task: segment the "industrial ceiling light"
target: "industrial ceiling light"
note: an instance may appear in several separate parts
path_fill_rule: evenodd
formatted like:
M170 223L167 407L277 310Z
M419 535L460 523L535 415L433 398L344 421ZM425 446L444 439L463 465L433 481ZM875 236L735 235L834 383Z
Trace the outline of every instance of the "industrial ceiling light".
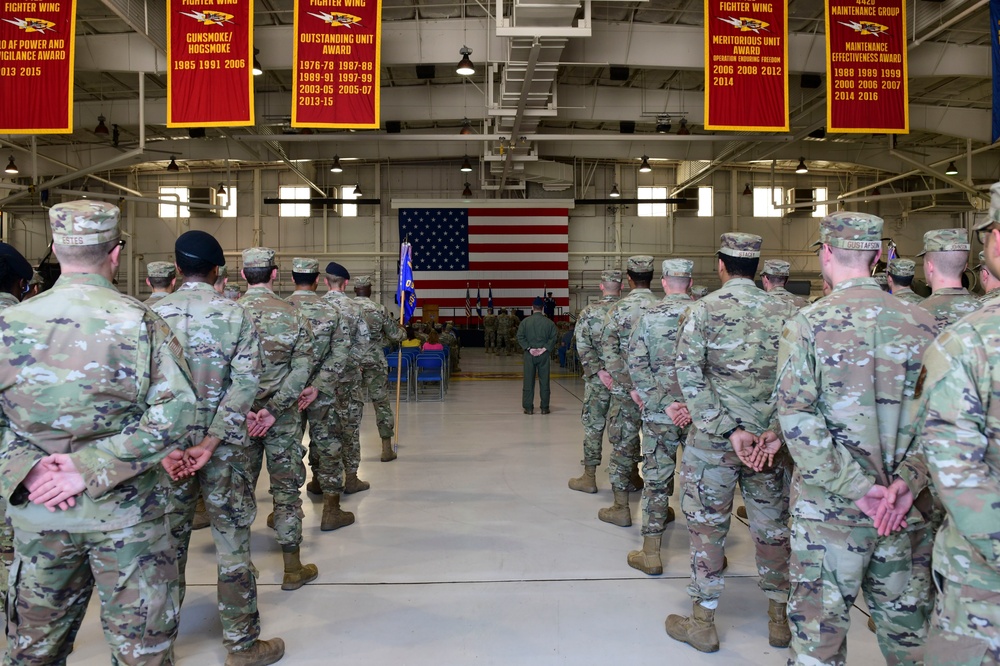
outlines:
M752 191L751 187L749 183L746 183L744 189L742 193L743 196L750 196L752 195Z
M617 184L614 184L609 194L609 197L614 198L619 198L621 195L619 190Z
M464 188L462 194L463 197L470 197L472 196L471 185L468 181L464 183Z
M680 121L680 126L676 134L680 136L685 136L690 135L690 131L687 126L687 120L683 118Z
M354 197L357 198L361 198L362 196L362 192L359 184L356 184L354 188Z
M458 64L456 71L457 74L465 76L469 76L475 74L475 69L471 60L469 57L473 50L466 46L463 46L460 50L462 58Z
M658 116L657 121L656 128L656 132L660 134L664 134L669 133L671 129L671 125L670 121L669 116Z
M261 76L264 72L260 63L257 57L260 51L256 46L253 50L253 61L252 72L254 76Z
M4 171L8 174L18 174L19 170L15 163L13 156L9 156L9 162L7 166Z
M959 172L954 161L950 161L945 171L945 175L953 176L958 175Z
M644 155L642 157L641 164L639 168L639 172L643 173L647 173L652 171L651 167L648 160L648 156Z
M335 173L339 173L344 172L340 162L339 156L335 155L333 163L330 169L331 172Z
M470 172L473 170L470 162L468 157L466 155L460 168L460 171L465 172Z
M106 119L103 114L98 116L98 124L95 129L93 133L100 135L109 135L109 130L105 123Z
M872 190L871 195L874 196L878 196L881 194L878 186L877 186Z
M217 191L218 195L223 196L227 196L227 191L225 186L224 183L220 182L218 186Z
M468 118L464 118L462 127L460 131L460 135L470 135L474 133L471 123Z
M800 157L799 162L794 172L798 174L803 174L808 173L808 168L805 162L803 157Z
M172 156L166 168L166 170L170 171L175 172L179 171L179 168L175 160L174 156Z

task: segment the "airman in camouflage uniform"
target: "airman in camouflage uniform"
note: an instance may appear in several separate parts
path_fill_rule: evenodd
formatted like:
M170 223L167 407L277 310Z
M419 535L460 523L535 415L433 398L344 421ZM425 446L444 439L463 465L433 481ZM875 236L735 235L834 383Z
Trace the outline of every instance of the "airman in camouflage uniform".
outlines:
M996 299L1000 294L1000 279L994 276L985 260L985 251L980 251L979 256L979 263L975 269L979 276L984 292L978 299L981 305L985 305Z
M915 262L909 259L897 258L889 262L886 272L891 293L904 302L916 305L924 299L912 290L911 286L915 272Z
M691 289L691 293L693 300L699 300L704 297L707 296L710 292L709 288L703 285L692 285Z
M585 469L583 476L569 480L569 488L585 493L597 493L596 469L601 463L604 432L611 399L610 391L601 381L598 374L603 367L599 351L605 318L609 309L620 299L622 280L622 270L609 269L602 272L600 287L603 298L586 306L578 316L575 336L578 356L584 380L584 395L581 416L584 432L583 448Z
M761 280L765 291L788 301L798 309L808 304L807 300L787 290L785 286L789 278L790 272L790 263L784 260L768 259L763 262L763 268L761 272Z
M350 275L346 268L335 262L330 262L326 268L326 281L329 290L323 298L328 304L337 309L349 328L350 333L349 358L342 372L332 384L335 394L335 402L333 410L334 436L338 438L342 455L342 462L345 475L344 494L352 494L370 489L370 483L359 479L360 448L354 449L355 436L359 432L363 402L360 397L362 355L356 351L369 345L370 333L358 303L345 293Z
M190 427L195 398L181 348L163 320L134 299L120 294L111 283L120 262L119 209L109 203L87 200L56 204L49 212L54 251L63 273L51 290L0 314L0 402L5 425L0 453L0 495L8 501L8 515L15 532L15 555L10 574L11 588L7 596L7 664L64 664L70 652L94 587L99 591L102 621L114 664L169 664L178 623L176 558L165 517L166 493L160 482L160 462Z
M484 342L487 354L492 353L497 353L497 333L498 319L491 307L483 319L484 333Z
M312 334L308 322L288 303L275 295L271 286L278 272L271 248L255 247L243 251L243 275L249 286L246 294L239 302L252 319L259 333L263 352L263 367L260 378L260 391L254 405L255 410L265 409L277 419L265 436L252 438L254 459L251 481L256 486L262 462L262 456L266 458L274 509L269 526L275 527L277 540L281 546L284 563L283 590L295 590L318 577L318 568L312 564L303 565L300 560L303 512L300 489L305 484L305 475L302 420L299 412L310 404L315 397L315 388L306 389L312 373Z
M144 302L145 304L151 306L160 299L172 292L175 286L176 278L176 271L175 266L172 262L160 261L147 263L147 273L146 284L151 288L152 292L148 298Z
M214 290L221 295L225 295L225 294L229 280L228 266L224 265L218 268L218 275L213 286ZM236 298L231 300L237 300Z
M309 464L314 476L307 486L307 492L323 496L324 502L321 523L321 531L330 531L355 523L355 515L340 508L341 493L345 490L341 440L337 430L338 423L336 414L332 412L336 399L335 387L350 358L351 334L348 323L339 310L317 293L319 278L319 262L313 258L293 258L293 279L296 289L287 299L309 323L313 333L313 365L311 385L317 388L318 395L302 414L309 425Z
M629 339L640 316L658 301L649 288L653 272L653 257L645 255L629 257L627 273L631 290L629 294L610 307L605 318L599 351L602 366L598 373L599 378L611 394L608 435L612 450L610 457L609 475L614 497L613 506L600 509L598 513L599 520L626 527L631 525L631 514L629 504L629 490L642 490L642 481L638 473L638 463L641 458L639 447L640 412L630 393L633 387L628 371L627 356Z
M922 513L911 505L927 484L927 470L918 453L915 440L914 397L921 355L934 335L934 319L924 310L884 294L870 276L870 268L881 254L882 219L865 213L837 212L821 220L819 257L825 278L833 287L830 295L802 311L786 324L779 353L778 416L794 461L791 576L792 586L789 613L792 635L790 663L844 665L851 607L862 591L876 625L879 644L888 664L921 664L932 593L929 573L931 534Z
M22 301L38 295L45 287L45 280L37 270L32 270L33 274L28 283L28 287L26 292L24 295Z
M371 300L371 277L367 275L357 276L354 289L362 317L370 335L359 350L363 354L360 361L361 375L360 392L367 395L373 405L382 446L380 461L388 462L398 458L392 443L394 432L394 417L388 396L388 364L382 347L402 342L406 336L405 330L389 313L385 306ZM357 450L360 457L360 440L352 444L352 450ZM449 353L457 359L458 349L453 347ZM356 436L361 437L358 429Z
M459 366L461 355L461 342L454 329L453 323L448 322L440 336L440 342L449 348L449 359L450 369L452 373L461 371ZM400 333L405 339L405 330L400 326ZM401 340L395 340L396 343Z
M1000 551L997 534L1000 515L1000 448L994 431L1000 415L1000 382L995 371L1000 365L1000 313L995 300L977 313L967 316L940 335L926 352L919 386L923 428L919 439L935 490L947 513L933 545L933 569L938 592L929 630L924 663L930 666L1000 664ZM1000 182L991 187L992 200L988 217L976 227L984 247L984 259L991 272L1000 272Z
M30 285L37 274L25 258L12 246L6 243L0 242L0 312L13 305L17 305L22 294L26 300L29 297L25 290L25 284ZM13 540L13 530L6 520L6 501L0 496L0 598L6 595L8 584L8 568L13 558L14 549Z
M660 302L646 311L640 318L628 346L628 371L634 386L632 396L641 409L643 435L641 445L643 459L642 524L643 548L628 554L627 561L629 565L648 574L657 575L663 573L660 553L661 539L667 524L674 520L674 511L669 505L669 498L673 493L677 451L686 428L677 426L667 411L672 405L681 406L684 400L674 370L677 331L679 319L693 301L688 293L693 269L693 262L685 259L668 259L663 261L661 284L666 295Z
M932 314L937 322L939 332L965 315L977 310L981 304L961 285L961 277L967 265L968 255L971 248L966 231L959 228L934 230L924 233L924 250L917 256L924 256L924 269L926 279L932 290L931 296L921 301L920 306Z
M169 325L181 345L192 374L197 401L193 427L181 447L208 450L210 457L194 478L173 484L169 517L171 533L177 546L181 604L184 600L186 563L197 497L203 500L216 548L218 577L218 606L222 622L224 646L242 662L266 654L279 657L284 645L280 639L259 642L260 628L256 582L252 574L250 554L250 529L256 515L255 493L251 480L251 454L246 422L258 390L258 378L261 372L261 351L258 333L245 310L217 293L213 287L219 265L225 262L222 247L214 237L202 231L187 231L176 240L175 253L183 278L180 288L156 302L153 309Z
M503 309L498 316L497 335L497 346L500 354L505 355L512 353L513 338L516 332L517 324L517 318L507 309Z
M688 523L693 574L687 591L693 600L692 616L670 615L665 622L668 635L708 653L720 648L713 618L724 586L724 543L729 529L736 485L742 490L754 543L760 587L769 601L769 643L777 648L787 646L789 638L785 615L788 592L788 560L789 554L787 457L781 449L772 396L777 376L778 343L784 321L797 311L791 302L758 289L752 281L759 262L762 237L744 233L723 233L716 266L723 287L693 304L681 318L676 347L675 371L693 424L685 443L681 475L683 486L681 506ZM773 452L765 465L750 467L747 453L758 446Z

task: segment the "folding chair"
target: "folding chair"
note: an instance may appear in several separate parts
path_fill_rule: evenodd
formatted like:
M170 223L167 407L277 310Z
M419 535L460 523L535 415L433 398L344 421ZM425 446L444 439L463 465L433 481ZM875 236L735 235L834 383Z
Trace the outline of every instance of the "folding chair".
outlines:
M391 353L386 358L388 365L388 378L390 385L394 387L398 375L398 381L402 382L401 393L401 399L407 401L410 399L411 388L413 384L412 378L413 376L411 359L404 352L401 372L396 372L399 367L399 357L397 353Z
M445 358L440 352L420 353L415 360L415 381L414 392L416 401L421 401L421 383L438 382L439 391L436 400L443 401L445 393L445 384L446 376L444 368ZM436 398L424 398L428 401Z

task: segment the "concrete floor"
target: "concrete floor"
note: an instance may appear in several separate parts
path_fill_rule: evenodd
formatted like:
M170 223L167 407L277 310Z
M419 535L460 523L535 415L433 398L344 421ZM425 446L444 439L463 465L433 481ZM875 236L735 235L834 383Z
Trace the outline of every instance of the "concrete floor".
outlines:
M326 534L319 530L320 501L306 497L303 560L319 565L320 579L294 592L281 592L281 552L264 520L272 505L264 478L258 489L258 516L253 529L254 561L261 571L259 597L264 637L283 636L288 650L282 664L393 664L407 666L663 663L682 658L685 664L784 664L788 652L767 646L766 597L757 589L751 542L745 524L735 518L726 548L730 565L717 619L722 649L708 656L669 639L662 624L667 614L690 611L688 537L681 512L664 537L664 575L652 578L626 566L626 552L640 546L638 494L633 494L633 527L622 528L600 522L595 513L610 502L606 469L599 470L596 496L569 491L565 482L580 473L582 380L568 375L553 377L551 416L524 416L520 407L520 357L498 359L471 348L462 362L466 376L454 379L445 402L402 403L399 460L380 464L378 437L369 405L363 422L361 478L371 482L372 490L346 497L343 505L357 515L357 524ZM225 662L216 607L214 547L207 529L194 534L188 572L188 589L176 651L179 664L215 666ZM90 609L69 664L100 665L109 661L95 602ZM850 663L869 664L883 661L863 612L855 609L849 643Z

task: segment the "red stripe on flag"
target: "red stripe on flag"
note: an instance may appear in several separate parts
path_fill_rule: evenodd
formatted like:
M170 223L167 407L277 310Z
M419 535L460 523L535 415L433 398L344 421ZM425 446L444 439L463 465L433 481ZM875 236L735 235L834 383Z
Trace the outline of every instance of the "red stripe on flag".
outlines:
M548 291L555 289L569 288L569 280L548 280L544 285L540 285L539 280L523 279L515 280L493 279L492 284L495 293L497 289L538 289L540 295L542 286ZM419 287L426 290L437 289L453 289L455 284L453 280L431 280L423 279L418 282Z
M477 225L470 227L470 235L491 234L517 236L523 236L524 228L501 224ZM568 235L568 225L540 225L530 226L531 234L560 235Z
M553 253L562 252L568 252L568 243L519 243L515 244L493 243L475 243L470 237L469 248L470 253L477 252L481 253L496 252L527 254L549 252Z
M564 262L559 261L539 262L518 261L515 257L511 261L506 262L486 261L470 261L469 266L469 271L495 271L528 270L540 271L551 270L564 270L568 271L568 261ZM464 284L464 279L457 279L456 283L460 282ZM523 261L531 257L522 257ZM460 276L465 274L458 273Z
M568 209L550 208L469 208L467 214L471 217L558 217L568 218Z
M526 309L530 309L532 301L530 298L510 297L494 298L494 308L501 307L517 307ZM456 308L464 317L464 299L452 298L435 298L431 304L437 305L441 308ZM564 307L568 307L569 303L567 298L555 298L557 305Z

